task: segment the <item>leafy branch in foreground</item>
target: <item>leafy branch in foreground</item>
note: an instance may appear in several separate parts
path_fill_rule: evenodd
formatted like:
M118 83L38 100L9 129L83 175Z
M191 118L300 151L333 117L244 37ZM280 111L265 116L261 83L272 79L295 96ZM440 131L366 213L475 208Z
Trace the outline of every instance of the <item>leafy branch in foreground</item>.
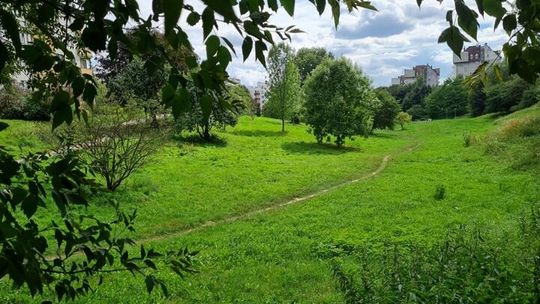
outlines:
M77 157L71 154L63 155L60 159L50 158L45 153L31 154L18 161L0 147L0 179L2 183L0 190L0 278L8 276L16 288L26 285L32 295L44 293L44 287L54 287L54 293L58 299L67 298L73 299L87 293L103 282L103 275L108 272L127 271L144 277L149 292L157 285L167 294L165 283L154 276L153 271L157 270L155 260L161 257L165 258L175 272L181 275L195 271L192 266L192 259L196 253L183 249L163 255L151 249L147 251L142 245L139 254L135 255L128 250L135 245L135 240L122 236L124 232L133 231L133 222L137 213L125 214L115 205L116 215L114 219L105 221L87 213L85 208L88 204L87 196L93 185L93 181L87 178L88 171ZM37 209L50 210L57 207L59 215L44 226ZM100 281L90 280L98 275Z

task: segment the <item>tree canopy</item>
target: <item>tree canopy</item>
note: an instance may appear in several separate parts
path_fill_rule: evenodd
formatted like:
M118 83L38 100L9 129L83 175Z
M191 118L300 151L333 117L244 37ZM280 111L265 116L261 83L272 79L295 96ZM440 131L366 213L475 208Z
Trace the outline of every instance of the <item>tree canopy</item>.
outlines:
M350 138L356 134L367 135L371 132L373 120L373 104L378 100L370 87L370 81L358 69L345 59L332 60L328 59L316 68L306 81L304 88L306 95L305 109L306 108L305 120L311 131L316 138L318 143L322 143L325 137L334 135L337 146L342 146L346 138Z

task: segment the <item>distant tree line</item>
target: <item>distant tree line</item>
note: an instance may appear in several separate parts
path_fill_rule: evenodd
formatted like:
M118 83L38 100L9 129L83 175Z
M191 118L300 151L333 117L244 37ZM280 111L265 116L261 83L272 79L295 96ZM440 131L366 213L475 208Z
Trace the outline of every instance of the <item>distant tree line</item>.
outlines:
M475 116L492 113L507 113L531 106L540 101L540 84L527 82L516 75L510 75L506 64L481 67L482 71L478 75L466 78L460 77L448 79L441 85L435 88L425 85L423 80L419 79L415 83L404 85L393 85L385 89L397 100L402 110L410 114L414 120L452 118L468 114Z

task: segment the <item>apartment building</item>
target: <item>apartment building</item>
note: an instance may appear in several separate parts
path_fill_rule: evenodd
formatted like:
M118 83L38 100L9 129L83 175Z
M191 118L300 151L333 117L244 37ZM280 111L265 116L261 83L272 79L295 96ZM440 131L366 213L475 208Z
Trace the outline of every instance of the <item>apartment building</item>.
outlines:
M418 79L422 79L422 80L426 85L434 87L434 86L438 86L439 82L440 74L440 68L433 68L433 66L428 64L424 65L419 65L415 66L411 69L404 69L404 74L392 79L392 85L404 85L416 82Z
M454 71L454 76L461 76L465 77L470 75L474 73L479 66L484 62L493 63L501 62L502 59L500 51L495 51L490 48L487 44L481 45L470 46L466 48L461 52L461 56L453 55Z

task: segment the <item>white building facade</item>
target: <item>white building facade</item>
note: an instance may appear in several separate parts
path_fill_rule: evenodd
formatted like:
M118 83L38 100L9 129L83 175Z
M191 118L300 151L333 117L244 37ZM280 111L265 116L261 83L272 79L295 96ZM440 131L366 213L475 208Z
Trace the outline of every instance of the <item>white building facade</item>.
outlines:
M440 69L438 68L433 68L431 65L428 64L424 65L418 65L410 69L404 69L404 73L396 78L392 78L391 83L393 85L405 85L410 84L415 82L419 79L422 79L425 84L429 86L434 87L439 85Z
M502 61L500 51L494 51L486 44L483 45L469 46L461 52L461 58L455 54L453 54L454 72L454 76L461 76L466 77L474 73L479 66L484 62L491 63L497 63Z

